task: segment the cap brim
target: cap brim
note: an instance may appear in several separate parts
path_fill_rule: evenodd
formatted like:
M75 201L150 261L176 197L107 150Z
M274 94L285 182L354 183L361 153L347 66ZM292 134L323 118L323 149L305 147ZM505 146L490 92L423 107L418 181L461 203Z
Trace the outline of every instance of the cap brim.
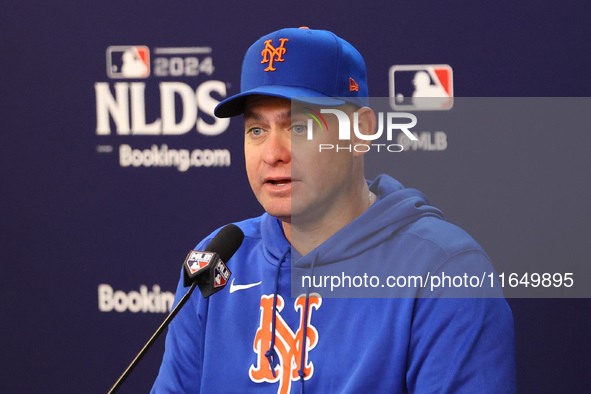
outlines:
M314 105L327 106L337 106L345 104L345 100L337 98L324 96L320 93L310 89L285 86L264 86L246 91L230 97L220 102L216 107L214 111L215 116L219 118L225 118L239 115L244 113L246 101L249 96L258 95L263 95L284 98L290 100L294 100Z

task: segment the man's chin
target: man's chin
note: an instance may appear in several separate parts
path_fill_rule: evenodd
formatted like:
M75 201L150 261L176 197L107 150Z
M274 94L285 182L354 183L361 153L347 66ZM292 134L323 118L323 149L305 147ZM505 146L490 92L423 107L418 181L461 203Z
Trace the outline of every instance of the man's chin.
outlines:
M263 204L263 207L268 214L284 222L290 222L291 214L291 204L282 204L278 205L274 204Z
M313 207L303 201L300 201L292 197L289 201L275 201L263 203L263 207L268 214L286 223L301 222L305 222L314 221L318 214L318 209L313 209Z

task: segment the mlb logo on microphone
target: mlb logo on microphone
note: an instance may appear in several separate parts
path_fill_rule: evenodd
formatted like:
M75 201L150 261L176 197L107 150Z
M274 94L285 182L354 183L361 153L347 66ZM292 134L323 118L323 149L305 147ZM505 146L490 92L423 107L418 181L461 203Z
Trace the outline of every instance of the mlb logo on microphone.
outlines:
M441 64L437 65L395 65L390 68L389 74L391 105L392 109L397 110L450 110L453 106L453 73L452 68L448 65Z
M147 78L150 74L150 55L149 48L145 46L109 46L106 53L107 67L107 75L111 78L117 79L130 78Z
M221 260L218 260L218 261L214 270L214 288L217 288L225 286L231 274L230 270L227 267Z
M210 252L192 251L189 255L186 260L186 264L191 274L193 274L198 271L206 267L210 262L214 254Z

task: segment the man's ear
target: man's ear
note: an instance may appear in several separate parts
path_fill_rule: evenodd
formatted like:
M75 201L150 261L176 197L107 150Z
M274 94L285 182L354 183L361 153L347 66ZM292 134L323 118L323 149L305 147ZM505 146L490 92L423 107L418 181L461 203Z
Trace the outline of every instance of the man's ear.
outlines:
M374 112L371 108L367 107L363 107L356 110L358 123L357 127L360 134L370 136L375 134L377 121L376 116ZM352 129L352 140L353 144L371 145L372 140L359 138L356 133ZM365 153L364 150L366 149L359 149L359 152L355 151L353 156L361 156ZM355 115L351 121L353 126Z

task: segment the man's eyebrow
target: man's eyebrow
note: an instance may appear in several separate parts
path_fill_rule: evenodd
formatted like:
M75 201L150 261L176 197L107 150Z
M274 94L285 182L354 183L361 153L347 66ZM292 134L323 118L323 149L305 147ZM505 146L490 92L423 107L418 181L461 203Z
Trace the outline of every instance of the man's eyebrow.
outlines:
M298 108L297 109L296 108L292 114L292 116L307 116L307 115L304 109Z
M266 117L260 113L255 110L246 110L244 113L244 120L255 120L257 121L266 120ZM275 118L280 121L282 121L291 117L291 110L286 110L288 111L285 111L275 115Z
M256 120L260 120L264 118L263 116L257 113L250 110L246 110L244 113L244 120L251 119Z

